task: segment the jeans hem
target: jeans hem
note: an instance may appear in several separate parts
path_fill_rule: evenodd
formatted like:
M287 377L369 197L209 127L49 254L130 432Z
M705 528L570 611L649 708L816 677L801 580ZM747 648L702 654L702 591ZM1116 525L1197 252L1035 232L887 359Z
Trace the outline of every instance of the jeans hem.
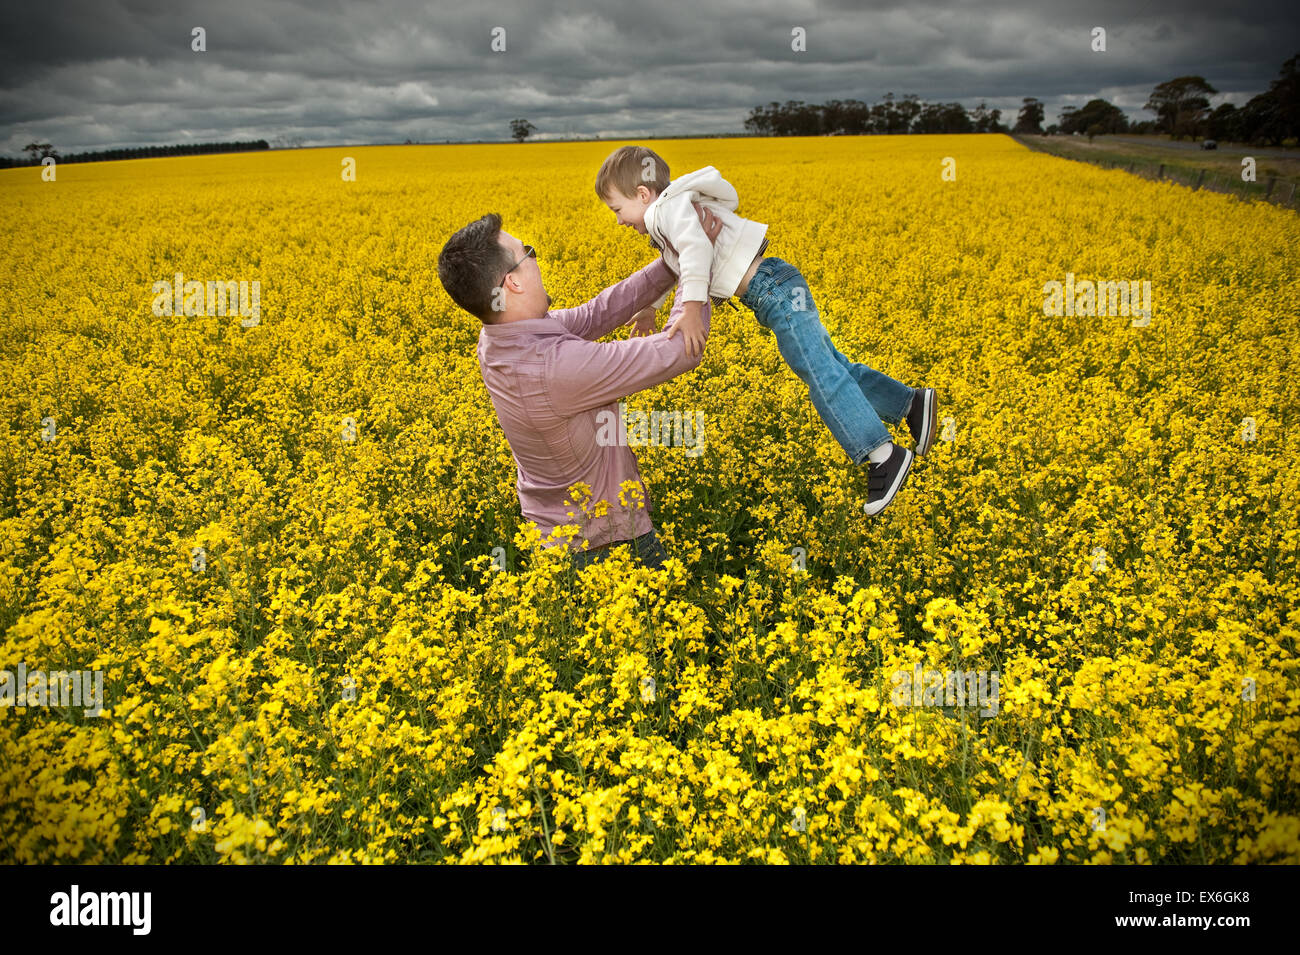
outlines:
M917 388L912 388L912 394L907 403L897 417L896 421L901 424L910 412L912 402L921 395L921 389Z

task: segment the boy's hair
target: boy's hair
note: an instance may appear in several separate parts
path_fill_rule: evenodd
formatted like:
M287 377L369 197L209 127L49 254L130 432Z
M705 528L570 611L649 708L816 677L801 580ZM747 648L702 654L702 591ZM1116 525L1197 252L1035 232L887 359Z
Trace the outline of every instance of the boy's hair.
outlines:
M612 197L615 189L628 197L635 197L637 186L644 185L655 193L661 192L670 184L669 165L657 154L644 146L623 146L613 152L603 163L596 178L595 192L603 200Z
M494 293L501 276L509 269L512 263L508 252L498 241L502 220L498 213L490 213L462 228L446 242L438 257L438 274L444 288L457 305L489 324L496 324L496 314L492 308Z

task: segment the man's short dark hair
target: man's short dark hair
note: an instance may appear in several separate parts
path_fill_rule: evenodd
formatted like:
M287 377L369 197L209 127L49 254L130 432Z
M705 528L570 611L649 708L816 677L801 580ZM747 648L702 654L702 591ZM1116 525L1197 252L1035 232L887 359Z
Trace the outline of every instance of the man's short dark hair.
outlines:
M502 227L499 213L490 213L462 228L446 242L438 258L438 274L444 289L459 306L489 324L496 322L499 313L493 310L494 293L502 277L512 265L510 254L497 240Z

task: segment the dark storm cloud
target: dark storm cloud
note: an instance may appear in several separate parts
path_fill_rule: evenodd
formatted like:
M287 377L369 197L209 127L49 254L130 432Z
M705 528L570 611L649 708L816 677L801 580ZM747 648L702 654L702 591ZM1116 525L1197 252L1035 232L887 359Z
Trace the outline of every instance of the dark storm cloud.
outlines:
M1101 95L1138 119L1152 116L1141 109L1154 84L1187 73L1204 75L1228 101L1240 103L1264 89L1296 47L1298 16L1293 3L1098 2L949 3L737 0L567 3L554 0L462 3L236 0L215 6L183 0L85 0L8 6L0 14L0 150L15 156L32 140L50 141L64 152L124 145L289 137L311 144L506 138L510 118L525 116L539 129L539 138L577 135L625 136L739 132L750 108L773 101L848 98L876 101L887 92L998 108L1012 121L1024 95L1044 99L1051 122L1061 109ZM1107 29L1107 52L1094 54L1089 45L1093 26ZM506 53L490 51L492 28L506 28ZM191 51L191 29L207 29L207 52ZM806 29L807 53L791 50L791 28Z

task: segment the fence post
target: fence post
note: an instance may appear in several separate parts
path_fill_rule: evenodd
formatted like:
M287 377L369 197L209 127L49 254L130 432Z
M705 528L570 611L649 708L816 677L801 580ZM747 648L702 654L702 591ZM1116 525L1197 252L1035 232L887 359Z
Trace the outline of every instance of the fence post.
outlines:
M1293 202L1295 194L1296 185L1293 181L1292 185L1290 198L1288 199L1288 203Z
M1200 189L1205 176L1205 169L1201 169L1196 184L1194 188L1196 191Z
M1160 163L1157 175L1157 179L1164 179L1164 163Z
M1276 177L1270 177L1268 187L1265 194L1265 200L1268 200L1275 185L1276 181Z

